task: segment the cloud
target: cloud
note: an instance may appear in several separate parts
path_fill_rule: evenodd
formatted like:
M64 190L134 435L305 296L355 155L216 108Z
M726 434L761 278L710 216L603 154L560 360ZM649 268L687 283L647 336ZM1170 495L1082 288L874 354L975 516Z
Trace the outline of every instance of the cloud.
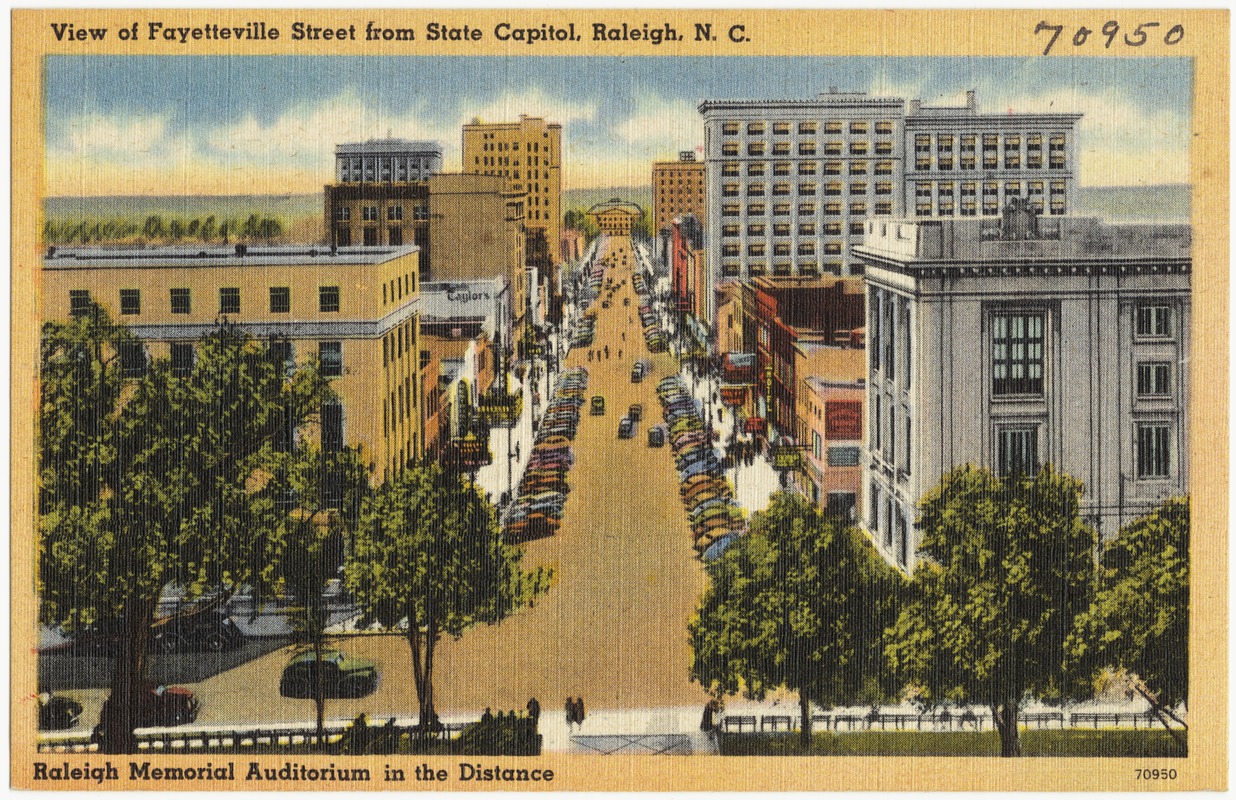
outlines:
M63 138L53 147L62 157L79 158L90 158L112 156L139 156L156 151L163 146L167 125L166 117L156 115L120 118L91 112L74 118L65 123Z
M615 123L612 129L616 137L628 143L642 143L653 142L665 150L690 149L703 140L703 123L696 104L684 99L667 99L654 95L646 95L636 100L632 115Z

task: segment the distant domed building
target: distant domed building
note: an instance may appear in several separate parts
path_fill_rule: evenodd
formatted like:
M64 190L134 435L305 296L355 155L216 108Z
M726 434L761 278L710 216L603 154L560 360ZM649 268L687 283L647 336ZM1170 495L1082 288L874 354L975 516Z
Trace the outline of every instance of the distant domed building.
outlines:
M594 220L602 233L613 235L629 236L635 224L644 217L644 209L637 204L624 201L619 198L613 198L594 205L585 213Z

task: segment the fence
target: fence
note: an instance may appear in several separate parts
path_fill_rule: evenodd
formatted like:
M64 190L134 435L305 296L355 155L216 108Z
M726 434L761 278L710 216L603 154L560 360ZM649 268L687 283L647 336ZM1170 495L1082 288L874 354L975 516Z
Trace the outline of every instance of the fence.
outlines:
M817 731L833 731L878 730L940 732L995 730L990 713L965 709L957 712L943 711L919 714L907 713L829 713L812 715L812 728ZM1159 719L1151 712L1114 712L1098 713L1086 712L1041 711L1020 713L1018 717L1019 727L1040 729L1051 728L1107 728L1132 727L1136 729L1162 727ZM728 715L719 720L719 728L726 733L770 734L799 731L801 717L788 715ZM1184 727L1173 723L1174 728Z

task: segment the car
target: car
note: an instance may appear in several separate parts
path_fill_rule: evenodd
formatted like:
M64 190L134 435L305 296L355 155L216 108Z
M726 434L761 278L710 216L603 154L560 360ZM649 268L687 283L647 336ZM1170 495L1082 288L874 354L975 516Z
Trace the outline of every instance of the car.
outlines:
M590 406L590 415L605 415L605 398L599 395L595 395L591 397Z
M641 383L645 373L644 372L643 363L637 361L632 369L631 376L631 383Z
M620 422L618 429L618 438L623 439L633 438L635 429L635 422L628 417L624 417Z
M629 306L630 304L630 298L628 297L624 297L623 304L625 306Z
M629 407L627 416L634 422L639 422L642 418L642 414L643 408L642 404L636 403L629 406Z
M662 447L665 443L665 431L663 427L659 425L649 428L647 436L647 442L649 447Z
M605 309L609 309L611 304L609 300L607 299L602 302L602 308Z
M73 699L47 692L38 694L38 730L63 730L74 727L79 722L83 708L81 703Z
M194 651L220 652L238 647L244 642L245 637L231 617L222 610L212 609L207 611L180 615L158 622L152 629L153 646L160 652L171 653Z
M314 651L310 650L294 656L284 668L280 682L280 694L285 697L305 699L314 697L314 689L319 673L322 680L323 694L327 697L341 697L354 698L366 696L376 690L378 675L375 663L367 659L353 658L338 649L329 649L321 652L320 660Z
M134 728L171 727L194 722L197 718L199 710L199 702L192 691L185 687L150 683L143 683L138 689L137 701L132 722ZM109 706L105 702L99 724L94 730L94 738L99 741L107 727L107 718Z

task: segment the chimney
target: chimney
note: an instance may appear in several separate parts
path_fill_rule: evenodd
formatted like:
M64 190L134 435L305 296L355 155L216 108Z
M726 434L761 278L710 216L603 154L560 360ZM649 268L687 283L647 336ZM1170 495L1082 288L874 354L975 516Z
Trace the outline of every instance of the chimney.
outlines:
M977 113L976 90L966 90L966 107L969 111Z
M921 99L914 99L910 101L909 115L916 115L920 112L921 104Z

